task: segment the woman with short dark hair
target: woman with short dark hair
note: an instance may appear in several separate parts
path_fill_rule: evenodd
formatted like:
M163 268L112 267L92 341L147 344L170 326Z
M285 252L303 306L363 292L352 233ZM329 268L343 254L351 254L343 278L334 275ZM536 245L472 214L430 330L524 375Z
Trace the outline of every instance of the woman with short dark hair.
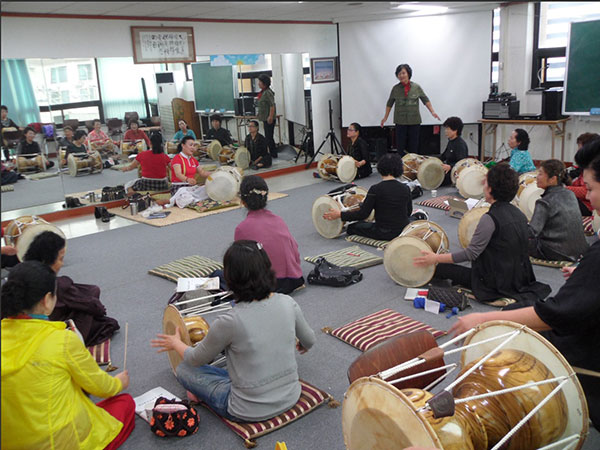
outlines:
M78 336L66 328L65 323L48 320L56 305L55 289L56 275L49 266L38 261L26 261L14 267L3 285L1 298L3 318L1 322L2 334L1 374L2 382L2 422L1 445L3 449L24 448L116 449L127 439L135 425L135 402L129 394L116 395L129 386L129 376L127 370L112 377L102 370ZM95 405L87 394L107 398Z
M171 161L171 194L173 195L182 187L193 186L197 184L196 173L203 177L207 177L211 174L205 170L194 157L193 153L195 149L195 139L188 135L185 135L178 144L178 152Z
M590 202L586 199L587 191L583 179L583 170L577 166L577 155L576 153L574 167L571 168L570 177L574 178L566 188L574 193L577 199L580 210L582 216L591 216L593 209ZM579 135L577 139L578 152L585 145L597 139L600 139L600 134L587 132Z
M36 133L34 129L28 126L24 130L24 134L23 138L19 143L16 150L17 155L23 157L30 158L35 157L42 154L42 152L38 142L34 141ZM44 160L46 167L50 168L54 166L54 162L49 160L44 156L42 156Z
M144 131L139 128L139 123L136 119L131 119L128 124L128 129L125 133L123 137L123 141L126 142L135 143L143 140L146 144L147 149L150 149L151 143L147 135Z
M393 87L386 105L386 109L384 117L381 121L381 127L383 128L392 108L395 103L394 119L396 135L396 147L399 155L403 156L407 153L418 153L419 133L419 129L421 122L421 118L419 110L419 99L427 108L433 117L440 120L439 116L435 112L431 103L421 86L411 80L412 76L412 68L407 64L401 64L396 67L395 75L400 82Z
M508 145L511 149L510 162L510 167L511 167L520 174L536 170L534 163L528 149L530 141L528 134L524 129L515 129L511 134L508 141Z
M268 146L266 138L259 133L259 122L255 120L250 120L248 124L249 133L246 137L245 142L245 146L250 153L251 160L250 167L254 170L271 167L272 163L272 157L268 150Z
M243 178L240 187L240 195L242 203L248 210L247 218L235 228L235 240L253 240L262 244L270 259L277 278L277 285L276 292L288 294L305 284L300 263L300 256L297 242L291 234L287 225L283 219L266 208L268 193L268 186L264 179L256 175L250 175Z
M462 120L458 117L448 117L443 124L445 134L448 140L446 148L440 157L443 164L443 168L445 172L445 177L442 186L452 185L451 174L452 169L457 162L468 157L468 148L466 143L461 137L463 126L464 126Z
M273 90L270 88L271 84L271 80L267 75L263 74L258 77L260 91L257 96L257 119L263 122L265 136L267 143L267 147L272 158L278 158L277 151L274 140L274 132L276 116L276 108Z
M151 148L138 154L134 160L127 166L120 169L125 172L136 169L141 166L141 178L128 182L125 187L128 189L128 194L131 195L137 191L165 191L169 190L169 183L167 171L170 167L171 161L170 157L164 153L162 146L162 136L158 134L153 134L151 140Z
M536 202L534 212L528 225L529 231L529 256L548 260L569 261L576 261L589 248L584 232L577 200L574 194L565 188L563 184L567 177L564 164L555 158L542 162L538 170L537 179L537 186L545 191Z
M202 401L220 416L235 421L256 421L269 419L289 409L298 401L301 389L294 351L296 347L302 354L311 347L316 340L314 332L307 323L299 306L290 296L273 292L277 282L268 255L261 244L255 241L241 240L233 243L226 252L223 259L225 279L236 300L232 309L216 318L205 338L193 347L189 347L181 341L178 327L173 335L158 334L156 339L152 340L152 346L159 348L159 352L174 350L184 359L175 371L179 382L189 391L188 396ZM207 365L224 350L227 360L227 370Z
M459 284L472 290L478 301L489 303L497 301L496 306L515 305L508 308L528 306L537 300L543 299L552 291L548 285L537 282L528 256L528 231L527 218L518 208L510 203L517 193L518 187L518 175L507 163L501 163L492 167L488 172L484 184L485 200L492 205L488 212L482 216L467 248L453 253L436 254L430 251L422 251L422 256L414 258L415 265L424 266L437 265L434 278L449 279L455 284ZM471 260L471 268L456 264Z
M370 153L368 144L362 136L362 128L359 123L353 122L347 129L347 136L350 140L350 144L348 147L347 152L355 161L355 165L357 168L357 173L356 178L361 179L369 176L372 172L370 161Z

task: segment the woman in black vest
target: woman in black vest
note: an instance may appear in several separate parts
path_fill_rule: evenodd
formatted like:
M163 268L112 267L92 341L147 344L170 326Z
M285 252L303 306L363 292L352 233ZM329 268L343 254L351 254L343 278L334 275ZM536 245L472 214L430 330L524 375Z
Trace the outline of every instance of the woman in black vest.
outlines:
M357 173L356 178L358 179L368 177L372 172L371 164L370 163L368 143L362 137L362 127L357 123L351 123L347 130L347 137L351 140L347 150L348 155L354 158L357 169Z
M501 163L489 169L484 186L485 200L491 204L489 212L483 215L467 248L457 252L442 254L422 251L422 256L414 259L415 265L427 266L438 263L434 276L436 278L452 280L453 284L459 284L472 290L478 301L492 303L496 306L505 306L513 304L510 309L528 306L550 294L551 290L550 286L537 282L528 256L528 226L526 216L516 207L510 203L518 189L518 175L507 163ZM471 260L471 268L455 264Z

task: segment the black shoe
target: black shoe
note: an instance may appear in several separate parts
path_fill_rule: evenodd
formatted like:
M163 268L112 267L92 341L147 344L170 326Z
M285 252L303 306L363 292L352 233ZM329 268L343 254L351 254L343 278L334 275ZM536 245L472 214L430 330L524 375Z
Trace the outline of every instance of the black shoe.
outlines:
M54 162L52 161L47 161L46 168L50 168L54 167Z
M112 216L113 218L114 214L109 213L107 209L104 207L102 207L101 216L102 222L109 222Z
M73 197L72 200L73 207L79 207L83 206L83 205L77 197Z
M94 215L96 219L100 219L102 216L101 212L103 207L95 207L94 211Z

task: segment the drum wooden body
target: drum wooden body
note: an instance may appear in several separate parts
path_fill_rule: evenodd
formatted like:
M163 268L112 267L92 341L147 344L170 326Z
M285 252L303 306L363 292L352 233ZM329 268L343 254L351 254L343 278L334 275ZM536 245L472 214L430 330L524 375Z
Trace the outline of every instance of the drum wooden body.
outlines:
M177 154L178 152L178 143L168 142L166 144L166 150L167 154Z
M115 146L112 140L108 139L110 140L102 141L98 141L94 142L92 141L88 141L88 146L90 151L113 151Z
M133 153L137 151L138 154L143 151L147 150L147 148L145 140L141 140L134 142L129 142L121 141L121 151L123 155L128 156Z
M207 147L207 153L210 158L216 161L220 158L219 157L220 153L223 148L220 142L220 141L215 139L210 142Z
M483 163L477 159L473 158L464 158L456 163L451 170L451 180L453 185L456 185L457 178L459 173L464 169L477 165L485 167Z
M163 316L163 334L174 335L177 327L180 329L180 336L183 342L188 346L192 346L204 339L209 330L209 325L204 318L198 315L184 317L175 305L168 305L165 310ZM177 367L183 360L176 351L169 351L168 354L170 364L175 374Z
M355 381L346 392L342 415L344 441L348 449L403 448L411 446L434 447L447 450L475 449L480 450L492 448L496 444L537 405L542 404L546 396L557 386L556 382L518 390L481 399L471 399L457 404L453 416L436 418L428 408L423 408L433 395L425 390L410 388L400 390L376 377L364 377ZM519 334L482 363L482 357L497 347L501 341L495 340L462 351L461 359L461 375L474 366L478 368L455 385L451 392L456 400L510 388L520 388L530 382L537 382L560 376L569 377L569 381L522 426L502 448L515 449L535 449L573 435L576 448L581 448L588 429L587 405L581 387L570 366L553 346L537 333L512 322L495 321L482 324L464 341L466 345L519 330Z
M429 190L438 188L444 180L445 174L441 160L437 158L412 153L408 153L402 157L403 167L403 176L411 180L417 179L423 188Z
M223 202L233 200L238 194L242 176L240 169L227 166L223 166L208 177L205 183L207 195L213 200Z
M463 168L457 175L456 185L461 196L465 198L474 198L478 199L484 197L484 182L487 176L488 169L483 165L474 164L469 167Z
M94 152L90 154L82 153L72 153L68 155L67 162L69 173L72 177L76 177L79 174L84 172L93 173L102 172L103 168L102 160L99 152Z
M22 262L30 245L39 234L45 231L51 231L57 234L66 240L64 233L57 227L51 224L45 220L37 216L21 216L9 223L5 231L5 239L8 244L16 247L17 251L17 256Z
M16 161L17 171L21 173L31 171L45 171L46 168L44 158L41 154L32 158L28 158L23 156L17 156Z
M535 208L535 204L544 192L545 191L537 186L537 171L533 171L519 175L519 187L514 202L519 209L524 213L528 220L531 220Z
M470 210L466 212L460 220L458 227L458 237L460 245L464 248L468 247L469 244L482 216L489 211L489 207L478 207Z
M196 140L194 144L195 145L195 149L193 151L193 156L199 159L208 156L207 153L206 148L203 144L201 140Z
M420 220L411 223L405 227L401 234L387 245L384 251L384 267L394 282L406 287L415 287L422 286L431 280L435 271L435 265L424 267L418 267L414 265L413 258L420 256L422 250L437 253L446 253L449 249L449 241L446 233L441 226L431 221Z
M63 164L63 160L67 161L66 160L66 147L59 147L58 152L58 165L60 169L67 167L67 163Z
M330 154L326 154L318 161L318 171L321 177L322 178L328 180L338 180L345 183L350 183L355 179L357 172L355 161L351 156L345 155L343 156Z
M219 153L218 157L218 161L222 164L232 164L234 163L234 159L235 151L229 147L223 147Z
M330 220L323 219L323 215L331 209L342 211L359 208L368 192L363 188L358 186L354 186L340 193L324 195L317 198L313 204L312 209L312 215L313 223L318 233L325 238L332 239L338 237L342 232L344 228L345 222L340 219ZM374 218L374 211L366 220L371 222Z

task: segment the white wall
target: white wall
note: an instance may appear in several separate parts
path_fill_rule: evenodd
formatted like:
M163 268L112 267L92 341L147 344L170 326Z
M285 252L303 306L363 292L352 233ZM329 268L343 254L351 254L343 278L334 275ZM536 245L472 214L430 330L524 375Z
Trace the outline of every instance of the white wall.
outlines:
M27 18L1 17L1 48L2 58L41 58L88 57L112 57L133 56L130 26L193 26L194 31L196 55L239 53L309 53L311 57L324 57L337 56L337 33L335 25L269 24L155 22L117 20ZM312 85L314 140L319 143L329 131L327 102L330 98L339 110L339 87L337 82ZM193 100L189 95L193 90L187 81L181 85L182 97ZM340 138L339 111L334 114L334 126Z

